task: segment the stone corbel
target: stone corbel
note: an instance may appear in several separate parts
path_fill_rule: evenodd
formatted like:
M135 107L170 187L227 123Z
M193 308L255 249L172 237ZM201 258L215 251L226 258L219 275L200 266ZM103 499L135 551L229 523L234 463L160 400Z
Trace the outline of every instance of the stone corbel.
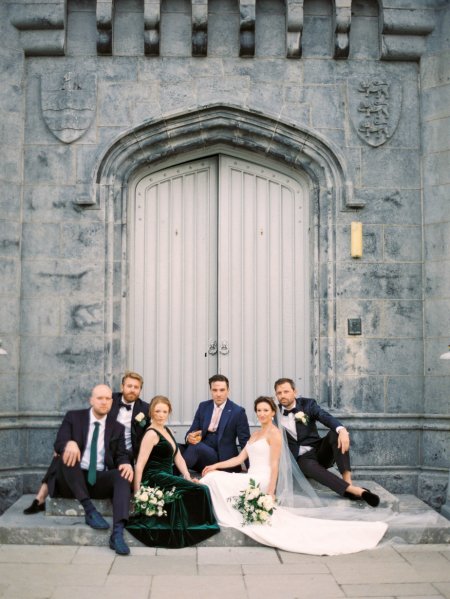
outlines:
M113 28L114 6L114 0L97 0L96 11L97 33L97 50L98 54L111 55L113 47Z
M160 50L160 15L161 11L160 0L144 0L144 50L146 55L153 56L159 56Z
M286 0L286 58L300 58L302 53L301 41L303 25L303 0Z
M435 24L433 10L427 10L413 9L396 5L396 8L383 7L380 14L381 22L381 59L388 60L398 60L415 61L419 60L425 49L425 36L433 31Z
M255 53L255 8L256 0L240 0L239 4L240 10L240 50L239 55L242 57L253 57Z
M9 5L9 15L11 23L19 32L20 40L26 56L53 56L64 55L65 51L66 34L67 12L66 0L51 0L41 3L18 3Z
M341 58L348 58L349 52L349 35L351 24L351 0L335 0L334 23L334 58L338 59Z
M207 56L207 38L208 16L208 0L192 0L192 56Z

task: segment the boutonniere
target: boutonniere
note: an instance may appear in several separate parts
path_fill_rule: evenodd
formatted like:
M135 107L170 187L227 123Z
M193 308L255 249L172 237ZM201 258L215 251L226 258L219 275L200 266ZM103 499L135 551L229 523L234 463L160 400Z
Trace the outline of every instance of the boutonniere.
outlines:
M139 426L144 427L146 426L146 417L144 413L142 411L135 416L135 420L138 424Z
M305 425L307 424L309 419L308 415L303 412L304 411L300 411L294 414L296 415L294 416L296 421L300 421Z

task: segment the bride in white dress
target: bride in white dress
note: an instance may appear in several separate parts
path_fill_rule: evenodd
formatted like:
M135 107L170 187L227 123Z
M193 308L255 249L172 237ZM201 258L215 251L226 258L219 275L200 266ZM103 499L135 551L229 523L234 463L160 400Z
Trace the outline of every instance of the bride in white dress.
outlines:
M221 527L234 527L262 544L293 552L317 555L331 555L346 554L374 548L385 534L387 527L385 522L368 522L364 521L332 520L300 516L278 505L267 524L258 524L242 525L242 516L233 506L229 498L237 496L242 491L246 489L251 478L259 484L262 491L275 497L283 439L280 430L273 424L276 408L274 401L267 397L260 397L255 402L255 412L262 428L252 434L246 446L237 457L205 467L201 482L209 487L217 520ZM229 468L243 463L248 459L250 463L248 473L235 473L221 472L220 469Z

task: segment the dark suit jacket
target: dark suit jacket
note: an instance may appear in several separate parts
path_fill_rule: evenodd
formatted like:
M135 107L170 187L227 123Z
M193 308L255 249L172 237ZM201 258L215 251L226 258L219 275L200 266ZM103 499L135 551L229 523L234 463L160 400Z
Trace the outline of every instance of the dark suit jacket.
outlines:
M299 420L296 421L297 436L297 441L290 435L288 430L286 430L289 446L293 454L298 456L298 446L309 446L314 447L321 439L317 429L317 422L321 423L328 428L335 431L338 426L343 426L341 422L321 408L315 400L310 398L300 397L296 399L296 407L298 411L303 411L308 417L308 421L305 425Z
M149 404L141 399L139 398L134 402L132 410L131 429L131 438L133 457L135 461L138 455L141 442L149 423ZM119 413L122 397L122 393L118 392L113 394L113 404L110 412L111 416L116 420ZM145 419L140 423L136 420L136 416L141 413L145 414Z
M55 451L58 455L54 457L46 474L44 480L48 484L50 496L54 496L55 491L56 475L58 467L58 463L68 441L74 440L79 447L82 456L85 449L87 441L89 429L89 417L90 409L74 410L67 412L58 431L54 447ZM109 470L117 468L120 464L130 464L130 460L125 446L124 431L124 427L113 418L110 411L105 424L105 468Z
M217 432L219 461L223 461L232 458L238 454L236 442L236 437L239 441L239 445L244 448L250 436L250 431L245 409L228 399L222 413ZM192 424L187 434L194 431L201 430L203 439L207 433L213 412L214 404L212 399L200 403L197 410Z

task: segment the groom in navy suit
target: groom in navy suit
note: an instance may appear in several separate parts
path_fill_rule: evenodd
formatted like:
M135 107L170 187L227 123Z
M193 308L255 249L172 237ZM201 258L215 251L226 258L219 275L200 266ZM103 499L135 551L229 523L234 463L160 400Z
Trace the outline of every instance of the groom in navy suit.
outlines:
M186 435L186 447L182 450L183 456L189 469L202 472L203 468L209 465L232 458L238 454L236 437L241 448L245 446L250 436L250 431L245 409L231 401L228 397L229 389L229 382L226 376L218 374L209 379L211 399L200 403L196 412L193 422Z
M274 385L275 392L280 408L279 422L286 430L289 448L304 475L319 482L339 494L353 500L361 499L375 508L379 503L379 497L367 489L353 485L352 481L349 452L350 444L350 436L344 425L338 420L320 407L314 399L298 396L293 379L281 378L276 381ZM320 437L317 428L317 421L330 429L326 436ZM335 463L341 475L341 478L328 470Z
M72 410L67 412L58 431L54 447L56 453L55 466L48 480L49 491L51 496L74 497L78 499L85 511L85 523L95 529L108 529L109 524L94 507L91 499L100 499L111 498L113 506L113 529L109 542L110 547L121 555L127 555L130 551L123 538L123 530L128 518L131 491L130 484L133 478L133 470L125 446L124 427L110 414L113 400L111 389L106 385L96 385L92 391L90 401L91 409Z

